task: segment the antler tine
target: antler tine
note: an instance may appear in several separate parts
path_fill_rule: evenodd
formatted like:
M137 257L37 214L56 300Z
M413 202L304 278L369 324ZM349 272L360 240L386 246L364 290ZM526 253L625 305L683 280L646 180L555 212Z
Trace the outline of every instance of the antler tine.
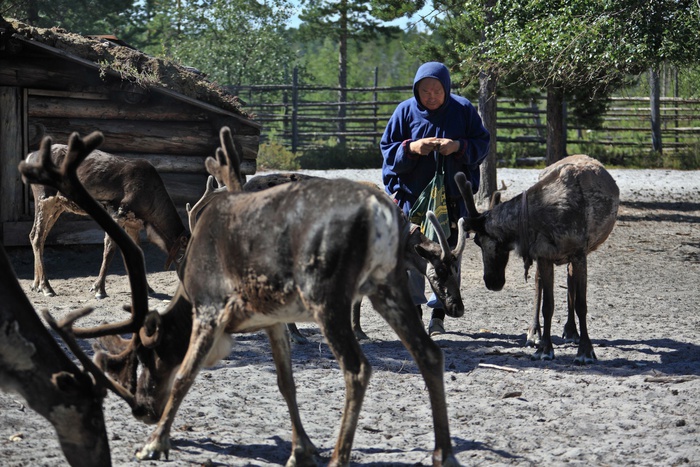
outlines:
M91 313L95 309L91 307L87 307L70 313L57 323L46 308L41 310L44 319L55 332L57 332L83 366L83 368L91 374L98 385L110 390L127 402L132 409L135 407L135 399L132 393L108 376L82 351L75 338L72 327L73 323L78 319Z
M476 207L471 187L471 183L467 181L466 175L462 172L458 172L455 176L455 181L460 192L465 202L466 207L470 217L474 218L479 216L479 213Z
M207 180L205 191L202 197L192 207L188 202L186 206L190 231L193 232L195 227L198 214L205 206L211 202L214 197L223 192L226 191L226 187L221 185L215 189L214 186L215 176L210 175Z
M50 157L51 149L51 139L44 138L41 147L41 160L39 164L29 164L22 160L18 167L25 181L52 186L76 203L92 217L118 245L124 258L132 292L132 313L131 320L89 329L73 329L73 334L82 337L95 337L118 333L137 331L142 325L148 311L148 299L144 257L142 251L96 200L90 195L78 179L76 171L79 165L103 140L103 135L99 132L94 132L83 139L76 133L71 134L66 158L60 169L55 166Z
M103 133L96 131L82 139L76 131L69 136L68 151L61 168L61 173L72 178L73 176L77 182L77 168L91 152L101 145L104 140Z
M493 194L490 202L489 209L493 209L496 205L500 204L501 198L502 195L500 191L497 191L493 193Z
M240 163L241 163L242 148L239 142L234 139L231 129L225 125L220 131L220 135L221 149L226 160L226 164L228 167L228 176L227 185L230 191L236 192L241 191ZM217 156L219 153L217 149Z
M442 251L442 258L445 259L450 251L449 246L446 235L436 216L433 211L428 210L426 214L427 219L431 222L438 236L438 241L441 247Z
M453 253L456 257L460 257L466 245L466 236L465 219L461 217L458 222L458 236L459 234L458 242L454 250L453 249Z

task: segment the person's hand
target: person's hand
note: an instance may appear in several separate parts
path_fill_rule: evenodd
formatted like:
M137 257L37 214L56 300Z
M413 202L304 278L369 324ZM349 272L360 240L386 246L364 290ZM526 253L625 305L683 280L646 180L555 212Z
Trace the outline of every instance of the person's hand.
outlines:
M410 148L411 152L417 154L424 156L429 154L434 150L439 148L439 138L433 137L428 138L424 138L410 142Z
M457 152L459 149L460 145L459 141L452 140L447 138L438 138L438 144L437 149L439 149L439 153L443 155L448 155Z

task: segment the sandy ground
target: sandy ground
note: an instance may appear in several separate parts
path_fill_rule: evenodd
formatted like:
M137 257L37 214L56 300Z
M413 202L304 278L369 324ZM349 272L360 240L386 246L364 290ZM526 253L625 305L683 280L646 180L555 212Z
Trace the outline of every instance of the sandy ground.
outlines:
M523 347L532 312L533 279L525 283L521 259L512 255L505 289L494 293L483 287L479 249L470 241L463 257L462 291L467 311L462 319L446 319L447 334L435 337L445 355L445 378L452 439L458 459L463 465L700 466L700 172L611 170L621 189L622 204L616 227L606 243L589 257L589 331L599 360L594 365L574 366L576 346L555 338L555 361L531 361L532 348ZM281 465L289 458L291 429L286 407L277 389L275 372L264 333L240 335L230 356L213 368L203 371L181 407L171 434L174 446L167 465ZM374 369L355 438L352 461L354 465L429 465L434 440L427 391L413 361L385 322L363 301L363 328L372 339L361 344ZM94 319L114 319L130 296L123 266L116 261L107 280L108 299L96 301L88 291L100 267L100 246L49 248L46 254L48 275L59 297L47 298L29 291L33 267L30 249L11 249L9 253L23 288L37 308L47 307L57 317L83 305L97 306ZM337 437L345 386L339 368L316 326L299 325L312 343L292 347L301 414L307 430L325 458L329 457ZM66 464L51 427L15 394L0 393L0 466L57 466ZM153 428L135 420L124 403L110 394L104 404L113 462L115 466L158 465L164 461L135 463L133 454ZM153 308L163 307L176 288L175 272L161 270L165 256L151 245L145 246ZM504 193L506 200L535 182L538 171L503 169L498 174L508 188ZM565 269L561 266L554 271L557 288L554 334L558 336L565 320ZM378 170L319 172L313 174L381 181ZM511 372L482 365L506 366Z

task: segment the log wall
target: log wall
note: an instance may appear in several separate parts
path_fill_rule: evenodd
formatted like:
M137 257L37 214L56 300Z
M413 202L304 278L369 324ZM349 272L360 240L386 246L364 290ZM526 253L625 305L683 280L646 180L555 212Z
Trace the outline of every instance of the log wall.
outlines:
M196 202L205 190L207 174L204 164L206 157L214 155L219 143L219 129L228 125L243 148L242 172L245 176L255 174L260 132L260 125L233 113L165 89L145 89L127 81L101 76L96 69L85 68L68 60L32 53L4 58L0 52L0 203L1 238L5 246L27 245L33 218L33 202L30 189L22 183L16 166L29 152L37 149L44 136L51 136L54 143L66 144L70 134L76 131L84 136L98 129L106 138L100 149L121 156L149 160L159 172L173 201L186 221L185 204ZM102 243L103 234L94 222L63 215L46 244Z

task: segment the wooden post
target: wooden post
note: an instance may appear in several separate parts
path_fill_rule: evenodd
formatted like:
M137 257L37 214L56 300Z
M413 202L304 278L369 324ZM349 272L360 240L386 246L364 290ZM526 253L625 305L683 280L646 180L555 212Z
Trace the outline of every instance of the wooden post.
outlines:
M652 149L658 152L662 152L661 124L660 105L660 87L658 71L652 68L649 71L650 97L651 127L652 133Z
M298 115L298 69L296 66L293 71L292 94L292 153L296 153L297 151L299 141L298 140L298 123L297 119Z
M565 136L566 128L564 108L564 93L561 88L554 86L547 87L547 135L546 164L550 165L562 159L566 156L566 138Z
M482 70L479 74L479 80L480 86L479 93L478 110L485 128L490 132L490 143L488 155L480 167L480 174L481 182L477 198L481 201L490 199L491 195L498 189L497 184L497 107L496 84L496 77L492 74L491 70Z
M17 166L25 155L26 150L24 138L24 129L26 125L25 116L25 106L26 98L24 90L19 87L0 86L0 222L15 221L19 219L22 213L23 203L23 185Z
M377 90L378 84L378 67L375 66L374 73L374 91L373 95L374 103L373 110L374 122L373 127L375 134L378 130L377 122L378 110L378 104L377 106L378 98L378 94ZM373 144L376 146L378 142L376 136L373 140Z

